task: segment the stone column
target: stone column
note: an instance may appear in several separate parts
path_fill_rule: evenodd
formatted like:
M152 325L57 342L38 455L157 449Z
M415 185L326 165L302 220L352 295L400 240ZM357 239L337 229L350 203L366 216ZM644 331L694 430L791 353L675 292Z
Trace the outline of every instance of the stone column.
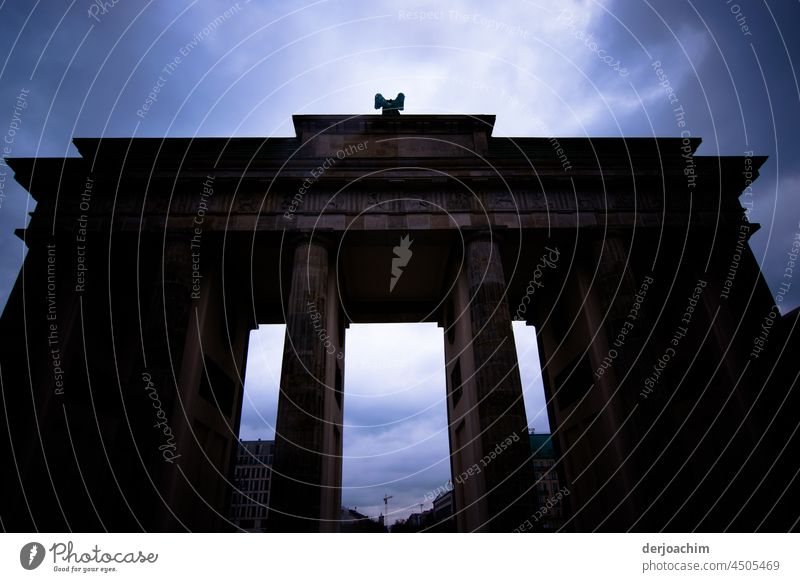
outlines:
M633 461L626 459L636 442L631 437L631 423L623 424L635 401L638 388L632 380L639 377L633 370L648 328L642 312L646 304L638 310L636 319L629 319L638 285L631 267L632 260L630 244L620 233L610 232L606 236L591 243L591 255L596 261L596 278L591 287L592 291L585 304L584 312L589 330L594 337L589 349L595 392L576 417L599 416L590 428L584 425L586 442L576 445L591 450L592 464L581 483L574 482L576 505L583 499L594 498L594 502L582 509L574 522L578 531L588 531L602 523L613 531L619 531L625 528L634 514L634 497L623 498L630 492ZM609 509L621 504L613 514L609 514ZM592 269L594 265L590 264L585 269Z
M295 247L290 294L286 306L286 330L276 428L275 451L270 498L269 527L271 531L335 531L341 503L341 486L343 327L336 296L335 269L331 269L329 252L326 243L315 236L300 238Z
M157 235L144 255L139 298L141 307L142 345L129 379L126 398L129 418L136 422L131 427L132 435L150 477L143 476L132 467L128 482L135 485L128 487L132 503L138 508L137 513L148 531L181 531L192 528L190 517L176 510L176 502L185 492L179 467L187 461L186 441L191 437L184 413L189 395L181 374L191 313L190 253L188 240L178 236L167 236L165 240Z
M134 474L128 487L131 497L144 514L148 531L223 531L227 528L229 476L232 456L237 446L236 430L241 409L241 392L250 322L242 312L249 305L244 301L235 299L223 309L222 281L216 270L220 260L217 242L208 232L199 248L192 248L190 238L183 233L170 233L164 242L159 234L145 255L148 272L142 272L141 313L144 353L138 357L129 380L128 410L136 421L134 440L145 461L149 478ZM227 295L235 297L238 289L234 287ZM220 338L220 330L226 330L224 338Z
M148 286L143 286L142 301L150 300L142 314L142 331L144 339L144 358L131 377L131 386L143 401L142 420L146 431L151 475L161 500L157 522L153 524L155 531L182 531L186 528L195 530L191 512L181 511L176 505L186 498L195 499L179 470L194 459L189 446L192 414L188 412L188 423L184 412L190 405L192 395L182 374L187 347L186 339L192 323L191 278L191 253L187 239L178 235L168 235L160 248L153 249L151 259L155 265L151 272L155 275Z
M477 235L467 243L466 264L452 300L455 321L444 323L450 329L445 351L448 364L448 415L450 426L451 462L457 505L457 524L461 531L513 531L533 514L532 500L534 479L525 412L510 313L505 294L506 287L498 242L487 233Z
M638 376L631 371L637 365L636 359L649 330L647 322L642 321L642 307L646 306L647 302L640 303L640 308L632 312L635 296L640 285L644 282L653 280L648 276L644 281L637 281L632 268L630 244L620 234L611 232L602 239L593 242L591 251L597 265L596 278L593 285L593 297L589 299L597 310L595 314L589 315L591 331L596 331L602 325L602 331L592 344L593 370L604 369L604 374L594 377L607 402L619 384L628 373L628 385L625 390L619 390L614 397L614 406L609 408L615 427L619 426L627 413L637 402L638 386L632 386L632 379Z

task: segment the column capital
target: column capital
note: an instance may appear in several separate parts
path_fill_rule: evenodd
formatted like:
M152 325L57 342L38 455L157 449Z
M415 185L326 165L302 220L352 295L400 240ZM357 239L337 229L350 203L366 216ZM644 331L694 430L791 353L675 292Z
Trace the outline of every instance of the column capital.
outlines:
M312 231L294 233L287 238L287 244L290 248L295 249L301 245L306 244L313 244L321 246L330 252L338 242L338 236L334 233L332 229L316 229Z
M489 242L502 243L506 237L503 234L507 227L501 227L485 228L481 228L469 229L463 229L465 245L475 242Z

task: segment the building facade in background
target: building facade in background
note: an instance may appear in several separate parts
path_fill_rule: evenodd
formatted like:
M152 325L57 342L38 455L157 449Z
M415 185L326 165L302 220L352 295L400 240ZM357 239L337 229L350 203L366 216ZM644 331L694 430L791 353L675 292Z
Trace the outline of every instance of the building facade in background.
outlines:
M531 521L535 524L534 531L556 531L564 524L564 506L569 490L560 486L556 466L557 456L549 433L536 434L531 432L529 436L532 454L536 484L536 500L538 508Z
M454 515L454 500L453 489L440 494L434 499L433 504L434 518L436 525L435 530L445 532L456 532L456 523Z
M230 510L230 520L237 529L253 532L259 532L264 530L268 513L274 441L263 441L259 439L255 441L240 441L233 475L234 489L232 495Z

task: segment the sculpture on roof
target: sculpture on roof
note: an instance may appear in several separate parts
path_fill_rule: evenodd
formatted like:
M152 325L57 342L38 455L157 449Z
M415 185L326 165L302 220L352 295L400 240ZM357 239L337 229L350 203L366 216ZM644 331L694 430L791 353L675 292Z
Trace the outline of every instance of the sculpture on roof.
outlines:
M401 91L395 99L386 99L379 93L375 95L375 103L374 105L375 109L383 108L382 115L391 115L396 116L400 115L400 111L404 109L404 95Z

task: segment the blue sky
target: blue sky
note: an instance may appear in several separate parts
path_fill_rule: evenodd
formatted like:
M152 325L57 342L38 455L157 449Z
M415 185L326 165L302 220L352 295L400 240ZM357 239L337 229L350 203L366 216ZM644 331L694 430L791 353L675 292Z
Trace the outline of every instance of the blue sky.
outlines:
M0 127L7 157L78 155L71 143L72 136L292 136L292 113L372 113L373 93L406 93L406 113L496 113L496 136L680 136L673 108L653 68L659 62L674 89L691 135L704 138L699 154L743 155L747 151L769 156L754 187L750 218L763 226L750 243L773 289L781 279L792 239L800 230L800 206L795 198L800 181L800 90L794 64L800 62L800 41L794 29L800 20L798 2L567 1L449 2L445 3L356 1L272 2L219 0L154 2L121 0L102 9L90 0L21 2L0 1ZM396 497L397 507L413 506L422 491L446 476L446 439L440 431L443 417L441 359L435 331L420 327L378 331L354 327L348 333L346 421L354 427L345 436L346 456L345 477L346 504L375 509L384 489ZM11 169L0 165L0 304L5 302L25 253L13 230L24 227L34 202L13 182ZM259 381L248 378L248 389L270 423L268 373L283 335L273 328L253 338L249 376L262 369ZM405 357L390 361L398 370L381 378L411 377L415 381L398 395L391 381L376 385L368 367L393 340L402 341ZM270 431L246 404L244 424L247 436ZM786 310L800 304L800 282L791 287L781 308ZM161 88L148 110L142 108L161 75ZM399 477L406 478L389 486L375 485ZM535 405L533 397L525 399L530 414ZM523 370L531 383L536 374Z

